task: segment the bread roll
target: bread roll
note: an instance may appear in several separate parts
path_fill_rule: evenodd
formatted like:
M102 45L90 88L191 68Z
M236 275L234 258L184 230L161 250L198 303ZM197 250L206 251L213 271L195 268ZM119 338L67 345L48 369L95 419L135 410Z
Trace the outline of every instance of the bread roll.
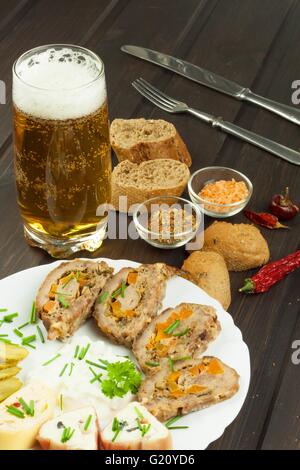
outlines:
M258 228L249 224L235 224L224 222L220 222L216 221L205 230L204 235L204 240L203 251L213 251L222 255L229 271L242 271L258 267L267 263L270 256L268 245Z
M213 252L194 251L190 255L184 262L182 268L184 270L191 274L195 283L212 297L219 301L225 310L227 310L231 301L230 280L227 267L223 257L219 253Z

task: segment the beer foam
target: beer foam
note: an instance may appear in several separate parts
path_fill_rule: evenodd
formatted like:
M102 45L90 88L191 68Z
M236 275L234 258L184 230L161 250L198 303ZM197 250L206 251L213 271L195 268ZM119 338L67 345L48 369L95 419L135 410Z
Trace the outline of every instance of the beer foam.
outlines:
M13 85L13 102L22 112L39 118L61 120L78 118L93 113L102 106L106 99L106 89L104 73L101 69L101 65L96 59L80 50L74 50L68 47L64 47L59 49L51 48L20 59L16 64Z

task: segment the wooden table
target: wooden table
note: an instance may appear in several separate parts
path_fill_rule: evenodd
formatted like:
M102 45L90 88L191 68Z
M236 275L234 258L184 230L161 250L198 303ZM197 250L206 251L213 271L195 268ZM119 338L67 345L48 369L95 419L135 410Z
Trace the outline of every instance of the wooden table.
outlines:
M300 2L294 0L52 0L2 0L0 24L0 79L5 81L7 88L7 105L0 105L0 278L20 270L50 262L50 257L40 250L31 248L24 241L21 221L16 203L12 156L11 95L10 91L12 63L22 52L38 45L52 43L68 43L84 45L99 54L105 63L109 96L110 116L127 118L140 116L169 119L176 125L186 142L193 157L193 170L210 165L221 165L233 167L245 173L254 182L254 193L251 203L253 209L266 210L271 196L289 184L293 196L300 199L299 183L300 169L253 147L225 135L188 116L171 116L157 109L140 97L130 85L133 79L142 76L157 86L203 110L219 115L248 129L295 148L300 147L300 128L250 104L244 104L120 52L121 44L142 45L180 57L234 80L269 98L291 105L292 82L299 78ZM300 366L291 364L292 341L300 339L299 294L300 270L263 295L248 297L237 293L246 273L231 273L233 301L229 310L250 348L252 372L251 384L247 399L238 417L228 428L220 439L211 445L210 449L300 449ZM185 256L184 250L163 251L151 248L142 241L111 240L106 242L95 256L129 259L148 262L161 261L180 266ZM299 236L300 216L291 223L292 230L273 231L263 230L274 260L299 249ZM234 217L233 222L245 222L243 215Z

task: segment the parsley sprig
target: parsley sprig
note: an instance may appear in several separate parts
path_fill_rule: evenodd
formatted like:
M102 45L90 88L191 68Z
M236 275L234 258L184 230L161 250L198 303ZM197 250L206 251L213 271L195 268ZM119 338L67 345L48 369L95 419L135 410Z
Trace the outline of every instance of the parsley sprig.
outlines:
M111 399L115 397L122 397L129 392L136 394L138 390L141 383L141 374L137 370L133 362L129 360L121 362L109 363L107 365L107 378L101 381L101 389L104 395L105 395Z

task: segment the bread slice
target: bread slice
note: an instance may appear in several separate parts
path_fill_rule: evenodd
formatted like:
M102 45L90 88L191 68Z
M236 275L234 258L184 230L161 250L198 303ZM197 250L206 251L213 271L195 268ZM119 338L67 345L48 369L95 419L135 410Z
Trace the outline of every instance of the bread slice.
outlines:
M163 158L167 158L181 161L191 166L191 157L183 141L176 130L175 126L167 121L140 118L138 119L115 119L112 123L110 129L110 141L119 161L127 159L135 163L140 163L144 161Z
M137 402L131 402L115 416L114 420L101 432L101 441L102 445L105 450L168 450L172 449L172 439L170 431L164 426L152 415L147 410L147 409Z
M189 303L183 303L174 308L169 308L153 319L152 321L135 340L133 346L133 352L143 370L147 373L157 372L160 368L164 358L168 357L170 364L174 363L178 364L187 358L191 359L198 356L206 350L209 343L215 339L219 333L221 328L214 308L209 306Z
M43 449L48 450L98 450L98 424L96 412L93 407L84 407L70 412L61 414L53 419L48 421L40 428L37 439ZM69 430L69 436L64 439L63 434L65 430Z
M155 417L161 421L167 420L174 416L202 409L232 397L239 390L239 376L236 371L225 364L219 359L209 356L188 361L179 367L175 363L175 367L171 369L167 361L157 374L146 376L138 392L137 398Z
M134 204L141 203L150 198L158 196L181 196L188 182L190 175L187 165L178 161L167 159L159 159L144 162L139 165L126 160L118 164L114 169L112 175L112 203L115 209L125 212ZM126 196L127 200L125 206L120 199L120 196Z
M101 331L116 343L131 347L134 338L151 322L152 318L156 316L161 307L165 292L167 280L174 274L170 272L168 266L162 263L156 263L154 264L145 264L141 265L137 268L123 268L110 279L105 284L98 300L95 305L93 315Z

